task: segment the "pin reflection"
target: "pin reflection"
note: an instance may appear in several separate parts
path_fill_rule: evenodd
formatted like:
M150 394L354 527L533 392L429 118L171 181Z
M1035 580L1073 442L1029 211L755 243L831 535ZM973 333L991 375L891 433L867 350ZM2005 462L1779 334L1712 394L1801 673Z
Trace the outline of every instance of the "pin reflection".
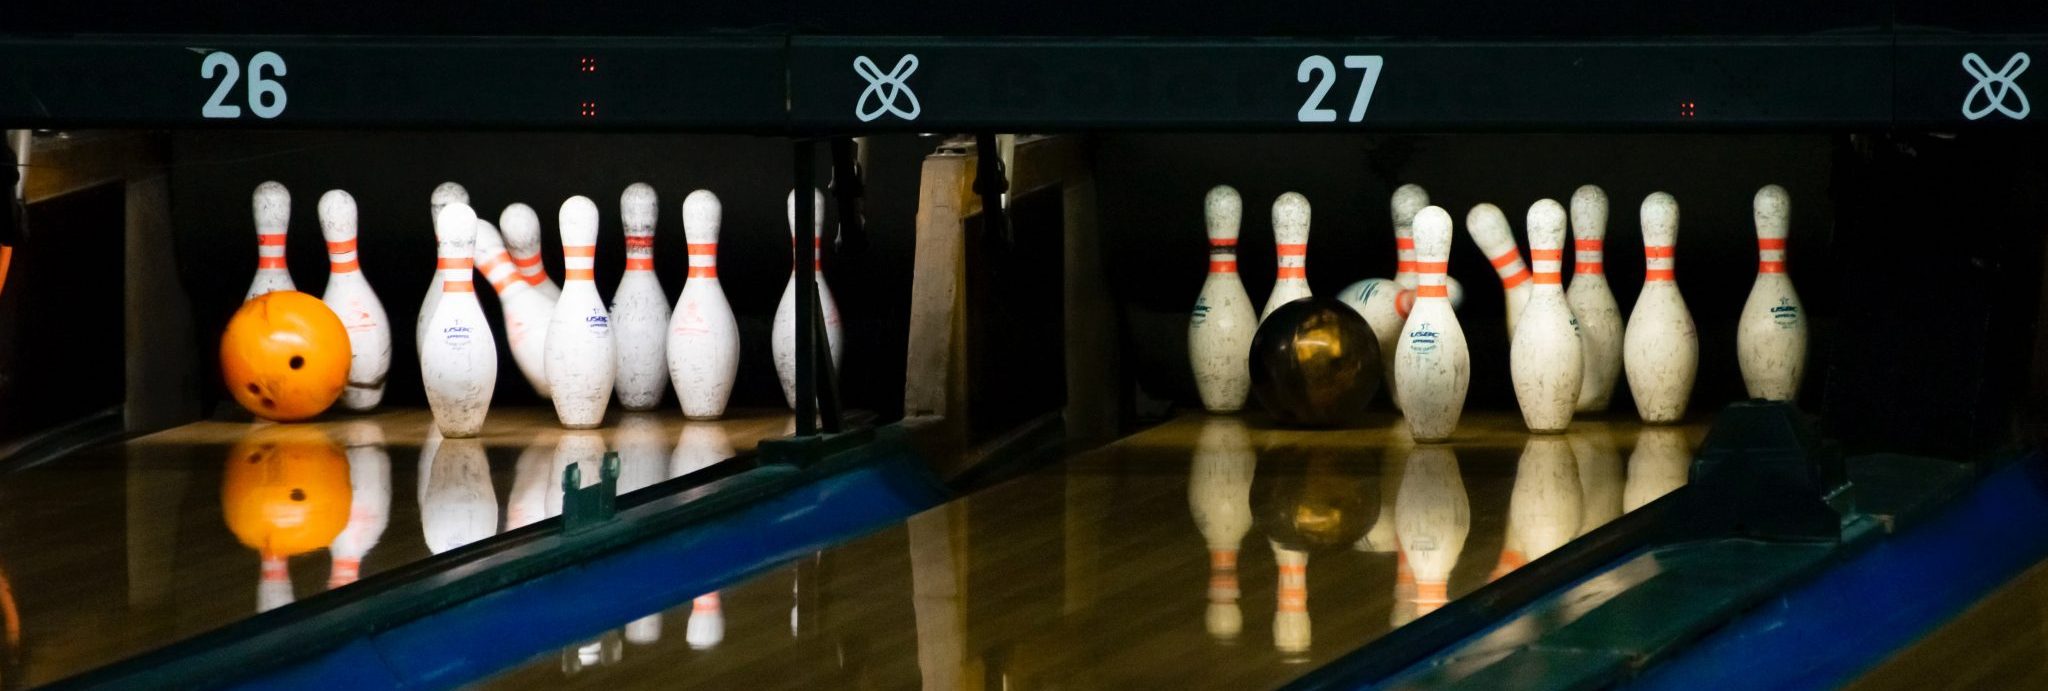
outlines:
M1622 504L1624 468L1621 457L1615 446L1612 431L1606 423L1593 422L1575 425L1566 435L1578 466L1581 489L1581 514L1579 534L1583 535L1617 518L1622 512Z
M669 477L679 477L731 458L736 454L726 427L714 422L684 422L677 443L669 461Z
M353 421L342 429L349 471L352 494L351 510L346 526L330 545L331 567L328 586L331 590L359 579L361 563L379 542L388 525L392 493L390 461L381 425L370 421Z
M552 429L543 429L537 433L522 452L516 464L513 485L508 498L505 529L509 531L529 525L548 517L548 498L551 493L559 493L560 477L552 477L554 451L560 432Z
M1447 445L1417 445L1408 457L1396 502L1396 532L1402 553L1415 578L1415 609L1418 616L1438 609L1448 602L1448 582L1469 534L1471 520L1469 502L1454 452Z
M1239 605L1240 589L1237 567L1240 546L1253 521L1250 497L1256 461L1245 429L1240 419L1225 417L1206 418L1197 440L1191 468L1188 500L1197 527L1207 545L1210 568L1204 629L1219 643L1234 643L1242 629L1242 613Z
M436 555L495 535L499 522L499 507L491 479L489 465L481 441L475 438L443 439L432 457L421 470L423 494L420 505L422 528L428 548Z
M231 449L227 458L221 493L222 509L228 527L242 544L258 552L260 559L260 578L257 590L257 611L266 611L291 603L295 596L288 568L288 558L330 545L348 524L352 497L349 463L341 447L315 426L281 424L258 427Z
M1582 516L1582 492L1577 466L1569 441L1563 435L1530 435L1518 464L1509 507L1509 541L1520 553L1521 564L1539 558L1567 542L1577 535Z
M1684 485L1687 480L1691 458L1690 444L1683 428L1664 426L1644 426L1639 433L1636 446L1628 461L1628 473L1623 500L1625 510L1632 511Z

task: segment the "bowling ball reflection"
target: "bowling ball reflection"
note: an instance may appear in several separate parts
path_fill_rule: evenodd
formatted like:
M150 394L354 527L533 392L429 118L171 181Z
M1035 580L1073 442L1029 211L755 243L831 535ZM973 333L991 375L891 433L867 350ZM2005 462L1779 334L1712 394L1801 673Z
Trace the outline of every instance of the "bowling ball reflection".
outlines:
M1378 341L1370 326L1357 312L1335 298L1313 297L1290 302L1278 308L1259 325L1252 342L1249 362L1253 395L1283 425L1317 427L1349 426L1360 422L1380 383L1382 369Z
M1282 547L1313 554L1348 549L1364 535L1379 514L1378 482L1366 476L1367 459L1346 457L1342 452L1326 448L1262 454L1259 481L1266 486L1258 493L1260 504L1254 510L1265 534Z
M232 448L226 461L221 498L226 523L241 543L268 558L293 556L328 546L342 532L350 517L352 494L348 461L343 449L317 428L279 425L256 430Z
M319 299L296 291L280 291L259 296L244 303L231 318L220 345L222 372L228 389L242 406L261 418L283 422L303 420L321 413L338 399L346 386L351 354L347 333L339 317Z

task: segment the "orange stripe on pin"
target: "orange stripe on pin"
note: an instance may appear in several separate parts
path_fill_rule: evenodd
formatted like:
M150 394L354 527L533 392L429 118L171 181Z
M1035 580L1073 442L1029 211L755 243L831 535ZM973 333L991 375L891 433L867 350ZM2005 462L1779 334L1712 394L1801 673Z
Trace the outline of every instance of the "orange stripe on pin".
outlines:
M286 245L286 235L281 233L279 234L258 234L258 243L259 247L277 247Z
M1448 288L1444 285L1419 285L1415 292L1417 297L1428 298L1432 297L1437 298L1448 298Z
M1574 270L1576 274L1586 275L1587 274L1599 274L1604 271L1602 262L1586 262L1582 261L1575 263Z
M1212 260L1209 264L1209 273L1234 273L1238 270L1236 261L1216 261Z
M258 269L283 269L287 268L285 258L283 257L259 257Z
M1758 270L1761 273L1779 273L1781 274L1785 272L1785 263L1781 261L1761 261Z
M1645 279L1647 281L1670 281L1675 280L1675 271L1671 269L1647 269Z
M1574 246L1577 251L1583 251L1598 252L1603 250L1603 240L1597 239L1580 239L1574 241Z
M1784 250L1786 247L1786 240L1781 238L1759 238L1758 242L1760 250Z
M1280 244L1276 246L1276 253L1280 256L1305 256L1306 252L1306 244Z
M473 259L467 258L438 258L437 268L443 270L464 270L473 268Z
M594 246L564 246L564 257L594 257Z
M1282 279L1305 279L1306 274L1305 267L1284 267L1278 267L1277 274L1277 278Z
M340 262L331 262L331 273L344 273L353 272L359 270L359 263L356 259Z
M1414 263L1414 270L1419 273L1442 273L1447 271L1448 262L1438 262L1418 261Z
M693 266L688 269L687 278L717 278L717 268L708 266L702 267Z
M652 258L627 258L625 264L625 269L629 271L651 271L654 267Z
M357 241L353 239L336 242L328 242L327 246L329 254L338 254L342 253L353 252L357 250Z
M1644 250L1646 258L1654 259L1661 258L1670 258L1674 256L1673 246L1645 246Z
M524 257L514 256L512 258L514 265L522 269L534 267L541 263L540 255L536 254Z
M1552 260L1561 261L1563 257L1563 250L1559 249L1531 249L1531 260Z
M594 280L594 269L576 269L572 268L565 271L565 280Z

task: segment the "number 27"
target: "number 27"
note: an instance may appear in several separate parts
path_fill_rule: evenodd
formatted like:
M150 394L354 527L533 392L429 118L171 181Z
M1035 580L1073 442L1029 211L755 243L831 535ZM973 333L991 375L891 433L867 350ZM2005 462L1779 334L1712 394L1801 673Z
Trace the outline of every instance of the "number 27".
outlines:
M1320 55L1311 55L1301 61L1297 69L1297 82L1307 84L1321 75L1313 91L1297 112L1299 122L1336 122L1336 110L1321 107L1323 101L1336 82L1337 70L1330 58ZM1362 70L1361 82L1347 117L1348 122L1361 122L1367 110L1384 62L1381 55L1352 55L1343 57L1344 68Z

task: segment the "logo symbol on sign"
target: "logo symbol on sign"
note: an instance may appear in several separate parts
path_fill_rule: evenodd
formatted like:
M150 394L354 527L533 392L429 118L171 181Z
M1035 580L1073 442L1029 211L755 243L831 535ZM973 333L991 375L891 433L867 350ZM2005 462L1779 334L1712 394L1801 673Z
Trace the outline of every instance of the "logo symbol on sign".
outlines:
M913 54L905 54L887 74L883 73L875 62L866 56L857 56L853 63L854 71L869 82L856 103L856 116L863 122L871 122L885 114L892 114L906 121L915 120L921 112L921 105L914 93L905 82L918 68L920 60ZM908 103L907 107L898 107L899 97Z
M2030 112L2030 104L2025 94L2014 81L2030 65L2030 58L2026 52L2016 52L1999 71L1994 73L1980 56L1974 52L1965 54L1962 60L1963 68L1979 81L1968 92L1962 107L1962 114L1969 120L1978 120L1995 111L2017 120L2026 118ZM2017 107L2007 106L2008 97L2017 100ZM1980 99L1981 94L1983 103L1982 107L1973 107Z

